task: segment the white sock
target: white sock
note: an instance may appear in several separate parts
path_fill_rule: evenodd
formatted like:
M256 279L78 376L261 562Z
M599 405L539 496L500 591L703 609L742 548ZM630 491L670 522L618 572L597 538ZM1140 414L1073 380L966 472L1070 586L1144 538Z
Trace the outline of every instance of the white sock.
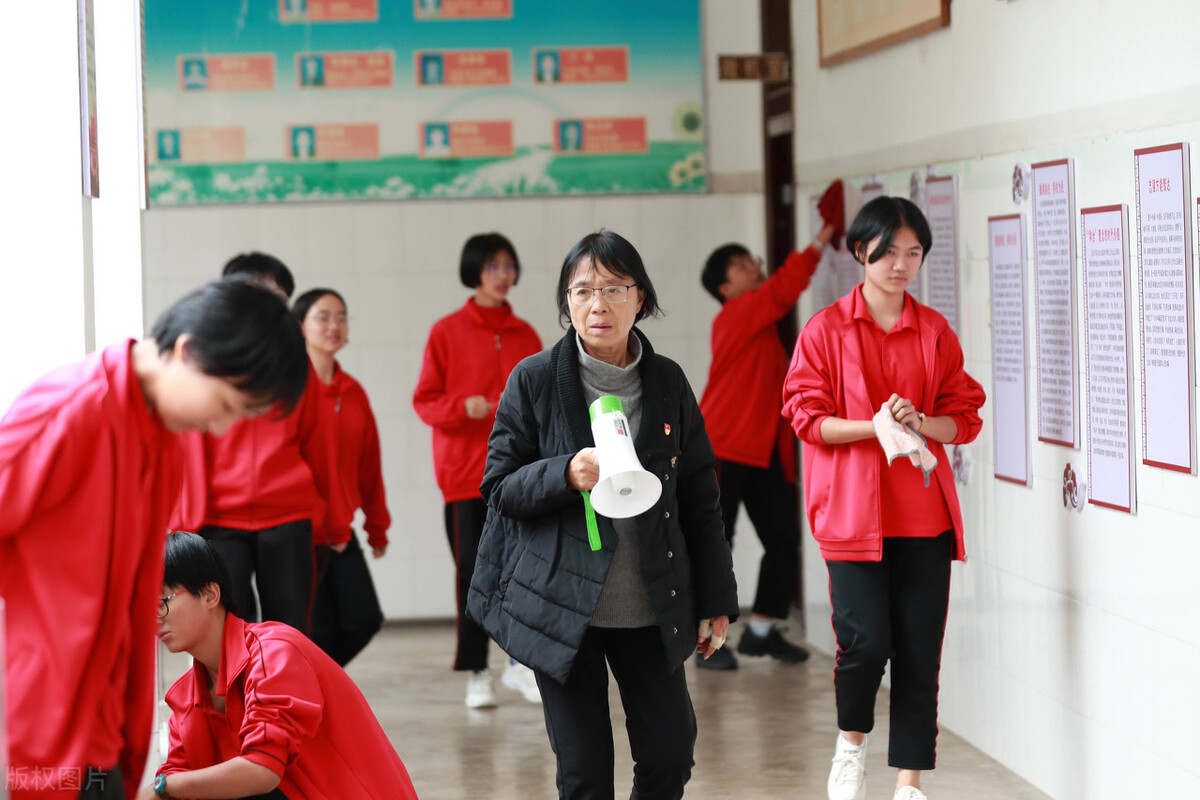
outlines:
M751 632L756 636L760 638L764 638L768 636L775 624L774 619L762 619L752 616L749 621L748 626Z
M839 735L839 741L838 745L841 750L856 751L866 746L866 741L858 745L851 744L840 732Z

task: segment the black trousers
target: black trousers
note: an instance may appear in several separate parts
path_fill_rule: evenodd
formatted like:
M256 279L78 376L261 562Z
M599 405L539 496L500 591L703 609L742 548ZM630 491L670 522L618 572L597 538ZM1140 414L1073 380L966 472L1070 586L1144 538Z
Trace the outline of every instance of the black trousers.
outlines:
M82 770L82 785L78 795L78 800L127 800L124 792L122 772L117 765L107 770L91 767Z
M486 503L481 499L471 499L445 504L445 525L447 537L456 563L457 644L453 670L485 670L488 665L488 636L483 629L466 615L465 610L480 540L486 516Z
M370 572L356 534L352 530L350 541L340 554L327 545L316 548L317 580L313 601L312 624L312 639L343 668L363 649L380 629L383 621L383 615Z
M768 468L762 469L722 459L716 463L723 520L727 539L732 547L739 503L743 504L764 549L753 608L754 613L779 619L787 617L798 590L800 533L796 489L784 480L779 454L777 449Z
M885 538L881 562L827 561L833 610L832 621L838 645L835 685L839 729L867 733L873 729L875 701L886 663L891 659L891 693L889 747L889 765L900 769L929 770L935 767L936 754L938 677L947 610L954 532L950 530L934 538Z
M548 736L557 759L557 784L560 798L575 800L614 800L614 747L608 697L608 675L610 667L619 688L634 765L632 800L674 800L681 798L691 774L697 731L696 721L683 667L670 670L658 628L617 629L592 627L587 630L566 685L535 671L541 695Z
M233 599L237 606L239 616L248 621L260 620L259 608L252 585L252 576L261 608L261 619L286 623L309 635L314 569L311 521L306 519L253 531L207 526L200 529L199 534L209 540L222 558L230 573Z

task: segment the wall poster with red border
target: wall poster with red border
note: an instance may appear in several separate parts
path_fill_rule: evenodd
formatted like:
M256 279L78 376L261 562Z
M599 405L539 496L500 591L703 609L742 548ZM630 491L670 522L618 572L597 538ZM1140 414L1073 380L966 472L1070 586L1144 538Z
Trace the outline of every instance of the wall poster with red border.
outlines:
M1195 381L1193 362L1192 267L1191 227L1187 212L1191 196L1189 150L1186 142L1135 150L1136 207L1138 232L1137 253L1141 322L1142 456L1146 465L1192 474L1196 474Z
M1076 244L1073 220L1075 215L1075 183L1073 158L1033 164L1033 239L1035 283L1035 316L1037 355L1038 438L1041 442L1079 449L1079 432L1076 344L1077 339L1075 273Z
M1084 208L1080 213L1080 234L1083 280L1086 381L1088 494L1090 504L1131 513L1136 511L1135 465L1133 421L1130 275L1126 240L1128 227L1126 204Z
M926 258L925 270L925 303L945 316L953 330L961 335L959 320L959 281L958 234L959 228L958 211L959 201L957 176L931 176L926 179L926 215L932 232L932 246Z
M990 402L993 409L994 433L994 474L996 478L1028 486L1032 480L1026 371L1027 357L1025 302L1026 241L1024 214L988 217L988 231L991 301L991 331L993 386Z

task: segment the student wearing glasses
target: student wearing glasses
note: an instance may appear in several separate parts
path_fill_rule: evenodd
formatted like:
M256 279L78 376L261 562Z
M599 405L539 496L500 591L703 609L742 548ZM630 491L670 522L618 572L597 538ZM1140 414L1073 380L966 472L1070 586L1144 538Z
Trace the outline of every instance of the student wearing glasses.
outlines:
M464 245L460 261L460 281L474 293L459 310L437 321L430 332L413 404L420 418L433 429L433 454L436 480L444 498L445 529L455 561L458 620L454 670L469 672L465 703L470 708L494 707L497 702L488 663L488 635L463 613L487 509L478 489L483 477L488 437L492 430L497 402L513 367L525 357L542 350L541 340L531 326L514 315L506 296L519 279L520 264L512 243L498 232L473 235ZM510 658L501 682L520 692L531 702L541 701L531 671Z
M370 571L352 524L357 511L362 508L368 544L375 559L382 558L388 547L387 531L391 524L382 472L381 448L376 422L368 397L360 383L343 369L336 356L349 342L349 323L345 299L333 288L315 288L300 295L293 304L293 315L302 330L316 377L322 405L320 415L328 432L332 458L335 462L321 538L314 538L316 570L312 617L312 639L343 668L365 647L382 626L383 616Z
M609 705L609 669L619 687L634 766L634 798L665 800L681 797L692 770L697 727L683 665L698 648L706 658L722 644L738 606L730 550L723 533L714 458L696 399L679 365L656 352L634 323L660 314L655 289L637 250L621 236L604 230L582 238L564 259L556 294L561 323L572 326L553 348L526 359L513 372L497 410L482 487L489 509L468 609L507 651L536 670L550 743L556 755L560 798L614 797L614 746ZM602 549L592 551L582 491L594 489L599 477L588 407L606 394L620 399L641 464L661 480L662 495L650 509L628 520L595 516Z
M740 244L726 244L711 253L701 274L702 285L722 306L712 324L712 355L707 383L700 404L715 454L725 534L732 546L739 505L743 505L764 548L751 618L736 648L745 655L767 655L787 664L806 661L808 650L784 639L775 621L787 618L798 589L800 537L795 468L795 438L781 414L783 381L787 371L788 355L775 324L792 312L802 292L806 289L824 250L838 231L827 224L803 252L792 252L781 267L767 277L761 261ZM736 669L737 661L731 650L722 649L707 661L697 658L697 666L713 669Z
M152 784L139 792L138 800L161 798L252 798L259 800L342 797L415 800L417 796L406 770L360 690L344 670L301 633L281 622L248 623L237 617L227 572L212 544L196 534L178 532L168 535L158 615L157 636L169 651L190 653L194 665L167 691L166 700L171 709L168 753Z

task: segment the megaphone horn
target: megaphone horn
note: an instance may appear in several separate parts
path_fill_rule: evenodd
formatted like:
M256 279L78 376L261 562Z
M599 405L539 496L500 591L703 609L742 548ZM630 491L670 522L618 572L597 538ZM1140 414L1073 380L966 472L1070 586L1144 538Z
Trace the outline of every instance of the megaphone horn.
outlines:
M613 519L634 517L651 508L661 496L662 488L660 480L642 467L635 450L628 422L619 398L611 395L603 395L590 405L589 412L600 474L597 484L590 492L590 501L596 512Z

